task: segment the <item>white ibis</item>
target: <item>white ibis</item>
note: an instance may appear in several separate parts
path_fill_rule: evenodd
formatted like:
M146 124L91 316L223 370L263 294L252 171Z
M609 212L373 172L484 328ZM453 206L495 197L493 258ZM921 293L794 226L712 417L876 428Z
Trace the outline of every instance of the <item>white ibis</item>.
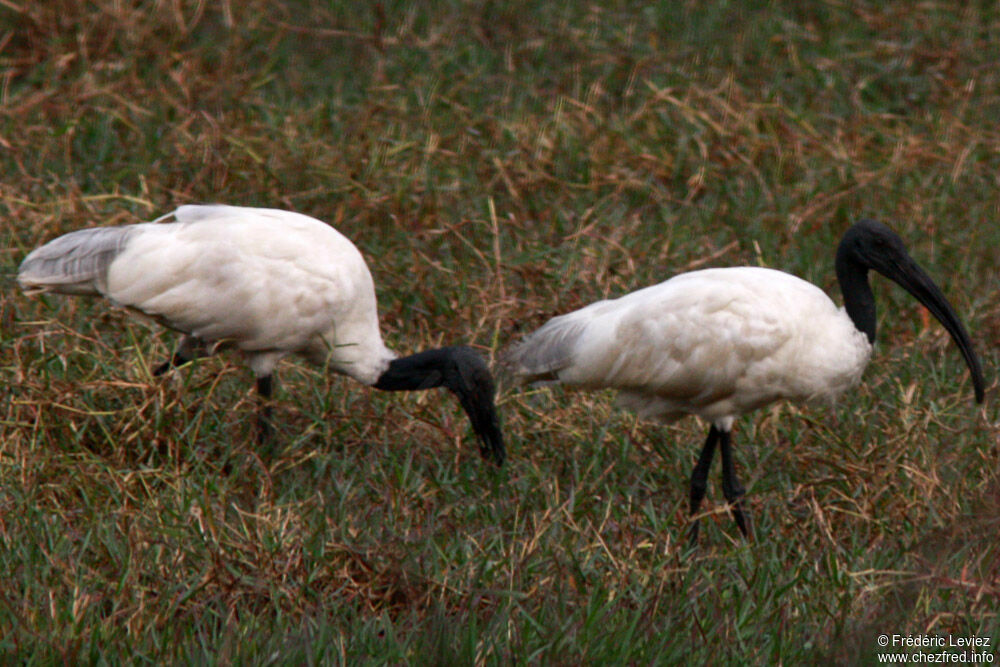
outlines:
M864 219L847 230L836 253L836 271L845 306L839 310L820 288L789 274L772 269L744 267L709 269L685 273L617 299L601 301L552 319L504 353L502 363L519 383L547 381L583 389L617 388L619 404L636 410L642 416L672 421L690 413L708 421L711 427L690 480L691 541L698 539L697 511L705 494L707 477L717 444L722 452L722 490L743 537L750 536L739 499L745 494L735 475L731 449L731 429L737 416L781 399L793 401L830 401L858 383L871 356L876 332L875 302L867 278L871 268L904 287L942 323L960 349L969 368L977 402L983 401L984 387L981 366L962 323L937 286L908 254L901 239L885 225Z
M263 441L268 431L267 401L272 393L272 373L280 360L292 352L379 390L420 390L443 386L456 394L480 439L480 454L500 465L506 455L494 401L493 379L483 359L469 347L447 347L400 358L384 345L378 325L376 298L372 276L358 249L334 228L314 218L288 211L213 205L183 206L151 223L84 229L61 236L30 253L19 267L18 281L27 293L45 292L104 296L114 304L145 314L164 325L185 334L172 359L156 369L157 374L195 358L204 345L234 346L246 354L264 404L258 418L258 435Z

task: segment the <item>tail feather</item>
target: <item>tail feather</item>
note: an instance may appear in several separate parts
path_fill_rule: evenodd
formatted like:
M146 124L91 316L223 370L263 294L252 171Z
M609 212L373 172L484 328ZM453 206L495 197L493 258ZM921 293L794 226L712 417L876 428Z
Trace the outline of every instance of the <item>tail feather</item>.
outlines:
M107 274L109 265L125 246L133 226L113 226L80 230L61 236L34 250L24 259L18 270L18 281L25 293L54 292L68 294L101 294L105 291Z
M512 376L515 384L526 384L536 382L558 381L557 372L573 363L573 354L576 343L588 324L587 320L572 317L575 313L554 318L519 342L509 348L501 355L500 364L506 376Z

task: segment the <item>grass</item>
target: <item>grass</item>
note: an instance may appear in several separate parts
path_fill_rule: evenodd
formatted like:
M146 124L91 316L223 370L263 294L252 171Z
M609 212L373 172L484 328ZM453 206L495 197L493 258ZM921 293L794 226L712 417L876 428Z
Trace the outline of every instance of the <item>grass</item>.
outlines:
M0 4L0 264L5 275L0 301L0 650L22 662L294 664L858 663L875 661L878 634L978 635L1000 643L1000 495L995 371L1000 347L998 184L1000 169L1000 12L987 3L699 3L403 2L357 3L17 0ZM294 362L279 369L276 442L269 452L254 448L251 374L232 355L206 359L157 380L148 371L169 353L175 337L93 300L22 296L11 279L26 251L71 228L149 220L184 202L216 202L291 208L330 221L358 244L377 279L384 336L400 352L469 341L489 355L551 316L700 266L765 265L793 272L835 293L832 247L850 221L867 214L891 223L943 288L974 335L990 384L985 407L975 407L966 372L946 333L900 290L878 280L879 347L864 384L833 408L778 405L740 419L734 437L758 539L740 542L713 480L700 548L686 550L686 482L705 432L693 418L665 428L612 409L611 396L544 390L501 394L510 463L498 473L479 460L463 414L448 395L383 395Z

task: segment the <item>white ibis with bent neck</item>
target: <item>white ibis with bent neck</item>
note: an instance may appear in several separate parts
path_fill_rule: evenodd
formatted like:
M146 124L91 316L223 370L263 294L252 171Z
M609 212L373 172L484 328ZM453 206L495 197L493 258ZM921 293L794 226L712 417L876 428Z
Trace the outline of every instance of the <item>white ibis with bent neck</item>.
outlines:
M495 403L492 375L483 359L469 347L445 347L400 358L385 346L380 333L373 280L364 259L354 244L332 227L306 215L287 211L218 205L200 206L188 205L149 223L84 229L61 236L29 253L19 268L18 280L25 292L104 296L114 304L139 312L185 335L171 360L156 368L157 375L193 359L205 345L232 345L246 354L264 404L258 414L258 439L267 438L273 370L281 359L293 353L378 389L410 391L444 386L458 397L480 441L480 453L500 466L506 456Z

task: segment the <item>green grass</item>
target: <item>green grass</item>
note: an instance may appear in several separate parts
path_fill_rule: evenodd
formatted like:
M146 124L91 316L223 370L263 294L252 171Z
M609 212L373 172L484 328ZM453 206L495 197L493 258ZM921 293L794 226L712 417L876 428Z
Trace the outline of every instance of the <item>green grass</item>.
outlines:
M354 3L62 0L0 4L0 352L0 652L28 664L73 663L778 664L874 662L879 634L979 635L1000 643L1000 492L995 370L1000 346L1000 187L1000 13L988 3L696 3L408 2ZM360 246L377 281L384 336L402 352L467 341L490 355L553 315L699 267L760 264L793 272L835 293L832 247L850 221L867 214L892 223L956 306L977 342L990 386L984 408L975 407L965 367L944 331L900 290L878 279L879 346L862 386L832 408L777 405L740 419L734 438L757 538L745 545L725 512L714 471L700 547L686 549L686 483L705 432L694 418L664 428L612 409L611 395L541 390L500 395L510 459L500 472L482 462L457 402L443 393L385 395L292 361L278 371L275 443L265 452L253 446L254 398L250 373L234 355L202 360L160 379L148 371L172 349L173 336L93 300L23 297L11 278L27 250L71 228L148 220L186 202L217 202L290 208L330 221Z

